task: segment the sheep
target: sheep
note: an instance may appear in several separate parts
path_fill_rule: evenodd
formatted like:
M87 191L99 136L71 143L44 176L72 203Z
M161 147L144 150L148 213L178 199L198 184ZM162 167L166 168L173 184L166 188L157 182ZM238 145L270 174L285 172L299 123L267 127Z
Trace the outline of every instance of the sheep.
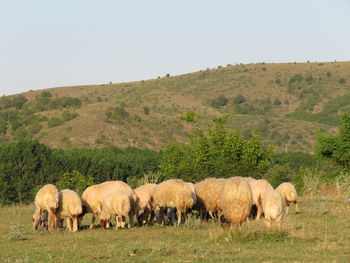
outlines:
M41 225L41 213L45 211L49 212L48 213L48 230L51 230L55 228L57 219L56 220L55 211L57 209L59 200L59 196L58 191L55 185L51 184L47 184L40 188L35 197L35 205L36 209L32 217L33 225L34 228L37 229L39 225L40 223Z
M152 206L155 209L160 210L160 217L163 225L164 223L164 210L169 207L177 209L177 215L178 219L177 223L178 227L182 222L182 216L186 214L187 209L192 207L193 203L191 188L187 186L186 183L181 180L177 179L171 179L161 183L155 187L151 194L151 198Z
M262 208L264 213L265 223L266 221L267 226L271 227L271 221L274 221L279 223L279 227L281 227L282 220L284 216L285 207L285 203L283 198L281 194L277 191L273 189L270 189L264 193L262 204Z
M273 188L269 183L267 180L263 179L255 180L249 180L249 184L251 189L253 200L253 204L256 206L257 210L256 220L259 220L262 212L262 200L265 193L270 190L273 190Z
M121 228L125 228L125 217L128 216L131 210L131 199L128 193L124 191L116 190L116 191L107 196L103 201L103 205L101 215L100 213L100 218L101 226L104 228L108 227L107 226L108 220L113 216L115 216L116 222L116 229Z
M241 177L233 177L225 180L222 184L220 199L220 203L224 217L230 225L231 228L233 224L237 224L241 225L246 220L250 213L253 201L252 194L251 190L249 185L245 179Z
M131 199L131 207L129 215L130 223L129 227L133 227L133 219L135 214L137 216L139 208L138 205L138 199L135 193L130 186L125 183L121 181L108 181L103 183L95 185L89 187L83 192L82 196L83 208L84 212L82 216L86 213L91 213L93 214L91 223L89 228L93 228L96 217L99 216L102 211L103 201L106 197L112 193L117 190L125 191Z
M61 219L65 217L66 218L67 230L75 232L78 231L79 226L78 221L78 217L82 212L82 202L80 197L75 191L67 189L65 189L59 192L59 202L58 207L56 211L56 216Z
M286 207L285 215L286 214L287 216L288 212L290 203L294 203L295 205L295 212L298 213L299 211L299 209L297 199L297 192L293 184L292 184L288 182L285 182L281 184L275 189L281 194L285 201Z
M211 218L215 219L213 212L218 212L218 218L220 219L222 211L220 204L220 197L222 185L224 179L218 178L208 178L200 182L195 185L195 192L197 196L197 204L196 208L199 210L201 219L203 221L205 212L208 212Z
M139 207L140 211L143 210L143 213L139 215L137 219L140 226L144 224L145 223L150 222L154 219L154 214L151 205L151 193L157 185L158 184L147 184L145 185L139 186L138 188L134 189L135 194L136 194L139 200ZM150 221L149 218L150 214L151 216Z

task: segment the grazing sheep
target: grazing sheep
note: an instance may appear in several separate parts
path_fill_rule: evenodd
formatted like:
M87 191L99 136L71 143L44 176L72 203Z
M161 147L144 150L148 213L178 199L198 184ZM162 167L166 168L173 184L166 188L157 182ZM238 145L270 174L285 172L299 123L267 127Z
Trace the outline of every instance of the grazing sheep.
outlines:
M101 211L100 218L101 225L104 229L105 228L109 226L107 224L109 219L113 216L115 216L116 222L116 229L121 228L125 228L125 220L126 216L128 216L131 210L131 199L128 192L117 190L116 191L112 193L105 198L103 202L102 213Z
M137 219L138 223L141 227L144 223L150 222L149 219L150 214L151 216L151 220L153 220L154 216L153 211L151 205L151 193L157 185L158 184L146 184L134 189L134 191L138 198L139 202L139 209L143 211L142 214L139 215Z
M195 185L195 192L197 196L197 209L199 210L201 219L202 221L204 218L205 212L208 212L211 218L215 220L214 214L212 213L218 212L218 218L220 219L222 211L220 204L220 198L222 186L224 179L218 178L208 178L200 182Z
M281 194L277 191L273 189L269 189L271 190L266 191L263 197L262 206L263 211L267 226L271 227L271 221L273 221L278 222L280 227L281 227L282 220L284 216L285 204L284 200Z
M234 224L241 224L246 220L250 213L253 201L251 190L249 185L245 179L241 177L234 177L227 179L223 182L222 187L220 202L225 219L229 222L231 227L233 223Z
M57 219L56 220L55 211L58 206L59 198L58 191L55 185L51 184L48 184L40 188L35 197L35 205L36 209L32 217L33 225L34 228L37 229L39 225L40 223L41 225L41 213L45 211L49 212L48 213L48 229L51 230L55 228Z
M184 183L190 188L191 192L191 196L193 200L193 206L196 205L197 201L197 196L195 190L195 185L192 183L188 182Z
M125 183L121 181L108 181L103 183L95 185L89 187L83 192L82 197L83 207L84 213L93 213L92 221L89 228L93 228L96 217L99 216L102 211L103 201L106 197L117 190L125 191L131 199L131 207L129 215L130 223L130 227L134 226L133 225L133 221L134 215L137 215L139 210L137 197L135 193L130 186Z
M61 219L66 218L67 230L75 232L78 231L79 226L78 223L78 217L82 212L82 202L80 197L75 191L67 189L65 189L59 192L59 202L58 207L56 211L56 216Z
M171 179L161 183L155 187L151 194L152 205L153 209L160 210L160 217L163 224L165 221L164 216L164 212L166 208L177 208L177 214L178 220L177 225L180 225L182 222L182 216L186 217L185 216L187 209L192 207L193 203L192 193L190 188L186 184L186 183L181 180L177 179Z
M258 180L250 180L249 183L252 193L253 200L253 204L256 206L257 210L256 220L259 220L262 212L262 200L265 193L270 190L273 190L273 188L266 179L260 179Z
M297 200L297 192L293 184L292 184L288 182L283 182L285 183L280 184L276 189L282 196L285 200L286 204L286 209L285 213L287 216L288 212L290 203L294 203L295 205L295 212L298 213L299 211Z

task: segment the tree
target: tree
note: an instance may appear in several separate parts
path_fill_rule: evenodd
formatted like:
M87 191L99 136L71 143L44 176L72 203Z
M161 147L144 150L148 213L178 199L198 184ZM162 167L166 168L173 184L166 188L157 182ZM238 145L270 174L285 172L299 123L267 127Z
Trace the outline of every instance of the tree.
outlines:
M78 170L74 170L71 172L65 172L57 183L57 186L59 190L67 189L71 189L75 191L80 195L81 195L86 188L92 185L93 185L94 181L92 176L85 176L81 174Z
M327 159L344 168L348 168L350 164L350 118L349 114L345 113L342 117L342 122L339 128L339 134L335 135L326 135L322 133L319 133L317 139L318 141L316 147L316 153L324 159Z
M188 181L198 181L208 177L252 176L261 177L270 166L273 148L263 146L259 137L255 135L248 139L244 139L238 131L229 132L224 126L226 120L222 118L216 118L210 126L205 130L197 129L191 139L189 144L169 144L163 152L163 157L160 164L160 168L166 178L181 178Z

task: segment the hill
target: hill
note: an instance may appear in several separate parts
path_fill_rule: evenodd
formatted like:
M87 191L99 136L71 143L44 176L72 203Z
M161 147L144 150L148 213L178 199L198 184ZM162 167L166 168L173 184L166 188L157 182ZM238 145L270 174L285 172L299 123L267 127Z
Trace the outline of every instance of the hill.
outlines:
M0 99L0 142L9 141L25 138L35 138L51 147L60 148L87 147L102 147L112 145L121 147L132 146L157 150L164 148L169 140L186 142L195 127L203 127L215 116L227 115L227 128L240 130L247 138L254 132L260 134L266 143L275 144L279 151L299 151L312 152L315 143L317 130L322 130L328 133L336 132L340 114L350 110L350 62L330 62L325 63L244 64L229 65L178 76L167 76L143 81L126 83L63 87L31 91L12 96L5 96Z

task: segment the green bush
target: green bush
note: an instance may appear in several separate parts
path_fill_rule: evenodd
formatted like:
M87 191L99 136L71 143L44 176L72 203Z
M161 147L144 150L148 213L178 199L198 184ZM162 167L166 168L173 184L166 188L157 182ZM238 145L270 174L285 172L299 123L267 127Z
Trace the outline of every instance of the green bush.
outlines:
M71 172L66 172L62 175L60 179L56 184L58 189L61 190L66 189L70 189L76 191L80 196L86 188L94 184L94 182L93 177L89 176L85 176L81 174L78 170L74 170Z
M49 119L48 122L48 127L50 128L58 126L62 124L63 122L60 118L56 117L53 117Z
M224 95L220 95L220 96L211 100L211 106L216 107L214 108L219 108L223 106L227 105L228 101L228 100Z
M79 116L79 114L74 112L65 111L62 113L62 117L63 121L69 121Z
M213 123L205 130L197 129L194 135L192 136L189 144L169 144L163 152L163 156L160 166L163 175L168 178L180 178L190 181L198 181L208 177L229 177L235 175L260 177L269 167L273 150L272 148L263 146L258 136L254 135L248 139L244 139L238 131L228 132L224 126L225 120L218 118L213 120Z
M196 123L199 119L199 114L196 113L192 111L189 111L184 114L185 115L180 116L180 119L187 122L188 123Z
M239 94L233 98L233 103L236 104L241 104L245 102L245 97L243 95Z
M149 115L150 111L149 107L145 106L143 109L143 111L145 115Z

